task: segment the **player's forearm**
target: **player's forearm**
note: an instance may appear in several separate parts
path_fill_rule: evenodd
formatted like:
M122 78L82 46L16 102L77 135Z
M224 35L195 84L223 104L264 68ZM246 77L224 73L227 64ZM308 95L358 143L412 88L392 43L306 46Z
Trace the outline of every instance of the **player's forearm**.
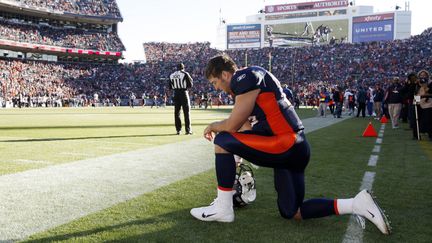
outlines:
M236 123L232 122L230 119L226 119L224 120L212 123L211 126L211 130L216 133L224 131L229 132L235 132L239 129Z

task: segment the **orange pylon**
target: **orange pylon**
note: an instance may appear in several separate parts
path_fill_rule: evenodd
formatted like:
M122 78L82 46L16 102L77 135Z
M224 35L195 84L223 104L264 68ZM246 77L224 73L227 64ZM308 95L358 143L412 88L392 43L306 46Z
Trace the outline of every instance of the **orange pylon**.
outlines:
M381 123L385 123L384 124L388 122L388 120L384 114L380 120Z
M376 137L378 136L376 131L372 125L370 121L362 136L365 137Z

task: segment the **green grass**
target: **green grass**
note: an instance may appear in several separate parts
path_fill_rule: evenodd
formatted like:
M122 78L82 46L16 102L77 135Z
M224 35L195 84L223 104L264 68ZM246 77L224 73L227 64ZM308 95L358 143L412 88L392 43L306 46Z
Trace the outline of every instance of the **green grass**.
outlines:
M150 109L146 107L133 109L127 108L102 108L94 109L90 108L80 109L38 109L16 110L0 110L0 152L0 174L5 174L57 164L133 150L199 137L205 125L215 119L221 119L227 115L228 109L212 110L213 111L194 110L192 114L193 128L196 132L193 136L176 136L175 132L172 109Z
M257 201L243 209L236 210L236 221L230 224L201 222L193 219L189 212L190 208L205 205L211 202L215 196L216 183L214 169L159 189L149 193L42 233L29 237L28 242L64 241L85 242L113 241L128 242L239 242L342 242L348 223L348 216L322 218L298 222L281 218L278 213L273 184L272 170L265 168L256 169L258 192ZM387 210L393 223L394 233L390 236L384 236L368 221L364 237L364 242L430 242L432 210L430 204L432 197L430 186L432 182L432 144L427 141L418 142L411 140L411 133L402 129L393 130L387 126L377 167L373 168L366 166L376 139L360 137L367 124L368 120L356 118L348 120L312 133L307 136L312 148L312 158L306 172L306 198L322 197L341 198L354 196L358 190L365 171L377 172L373 188L382 206ZM82 139L70 146L90 141L125 141L143 144L139 146L125 145L129 150L192 138L187 136L170 136L174 129L171 123L172 110L145 111L125 109L120 110L98 110L61 111L60 117L52 114L54 123L47 122L45 126L67 126L67 128L14 130L5 128L8 123L3 119L0 132L7 131L9 137L13 133L30 138L102 137L100 138ZM211 111L195 110L192 115L194 124L195 137L199 137L204 126L211 120L226 116L228 110ZM69 143L70 139L53 141L11 142L1 141L2 151L8 146L22 145L21 150L42 142L52 147L54 143ZM94 118L82 123L85 128L72 128L81 123L79 118L74 122L64 124L65 120L61 116L69 117L69 111L75 116L89 116ZM313 117L316 111L300 111L302 117ZM111 123L107 121L98 121L98 116L111 119ZM31 127L41 126L45 123L31 123ZM380 124L373 120L374 126L378 131ZM27 111L18 113L23 116L27 116ZM78 131L86 133L80 135L73 133ZM123 138L110 138L114 136L127 136ZM20 127L30 126L23 122ZM32 131L34 135L28 135L27 131ZM146 136L163 134L168 136ZM33 116L39 117L37 110ZM143 137L133 137L136 133ZM33 119L31 113L27 119ZM107 152L93 151L101 154ZM93 147L94 151L101 147ZM3 167L1 171L9 171ZM9 116L14 116L15 110ZM120 111L120 118L116 118ZM104 124L101 128L96 127Z
M212 121L226 118L230 111L230 107L217 109L217 108L207 110L197 109L192 110L192 127L195 134L191 136L179 136L175 135L173 112L172 107L154 109L138 107L134 109L128 108L82 108L40 109L0 110L0 175L35 169L57 164L135 150L143 148L201 137L203 129ZM306 117L313 117L313 111L304 109L299 112Z

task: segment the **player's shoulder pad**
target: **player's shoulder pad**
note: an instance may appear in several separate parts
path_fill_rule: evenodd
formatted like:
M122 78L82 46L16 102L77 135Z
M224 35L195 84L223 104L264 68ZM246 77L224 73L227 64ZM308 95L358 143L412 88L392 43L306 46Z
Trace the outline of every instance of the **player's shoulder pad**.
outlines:
M244 69L238 70L233 76L231 80L231 88L234 93L234 94L238 95L246 93L252 90L254 90L260 88L260 85L264 79L264 77L266 74L266 70L262 68L253 66L254 67L249 67Z

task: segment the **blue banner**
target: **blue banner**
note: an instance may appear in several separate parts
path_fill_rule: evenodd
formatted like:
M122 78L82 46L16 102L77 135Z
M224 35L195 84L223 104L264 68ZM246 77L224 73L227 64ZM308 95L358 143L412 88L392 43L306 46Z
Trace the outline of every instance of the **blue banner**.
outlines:
M261 48L261 24L245 24L243 25L227 25L227 49L248 48Z
M355 43L375 41L384 41L393 40L394 36L394 21L392 18L391 20L387 20L371 22L367 22L353 23L352 34L352 42Z

